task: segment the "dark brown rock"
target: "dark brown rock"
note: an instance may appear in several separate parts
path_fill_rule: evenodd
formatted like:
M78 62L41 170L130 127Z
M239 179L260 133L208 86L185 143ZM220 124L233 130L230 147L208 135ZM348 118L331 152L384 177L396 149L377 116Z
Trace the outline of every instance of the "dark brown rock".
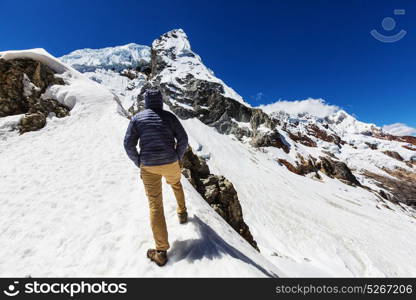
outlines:
M402 156L397 152L396 151L392 151L386 150L388 151L383 151L383 153L397 160L402 161L404 160Z
M317 147L317 145L315 141L314 141L306 135L299 133L301 132L293 133L289 131L288 130L289 137L294 141L302 144L309 147Z
M312 157L310 157L307 159L300 155L298 155L299 161L296 161L296 165L291 164L291 163L284 159L278 159L278 162L283 165L290 171L298 175L304 176L304 175L312 173L315 173L315 178L320 179L321 179L321 177L318 172L319 170L316 165L316 159Z
M250 143L253 147L274 147L278 148L283 149L285 153L289 153L290 151L290 146L285 140L283 136L275 129L268 133L256 132L255 136L252 139Z
M211 174L208 166L205 161L193 153L191 148L189 146L182 161L183 168L182 173L213 209L236 231L256 249L259 250L256 242L253 238L248 226L244 221L243 216L242 209L239 201L237 192L231 182L223 176Z
M333 160L328 157L320 157L320 162L317 163L317 166L323 173L332 178L336 178L350 185L357 186L361 185L348 167L344 162Z
M324 141L336 144L336 145L340 145L341 143L341 138L337 135L333 133L328 133L324 130L319 128L316 124L309 124L307 128L308 134Z
M34 131L38 130L44 127L46 123L46 118L44 114L37 112L33 113L29 113L24 116L20 121L19 126L19 130L21 134L26 133L24 132Z
M58 84L62 85L64 82L61 78L55 77L55 72L45 65L32 59L18 59L8 60L0 59L0 117L2 117L19 114L26 114L20 122L20 133L36 130L44 127L46 123L46 117L51 113L58 117L64 117L69 115L69 108L52 99L42 99L41 95L45 92L47 88L53 85Z
M126 77L131 80L138 78L138 76L137 71L129 70L131 69L127 69L122 71L121 70L120 75Z
M416 174L399 168L395 170L384 169L385 172L391 176L386 176L368 171L364 171L364 175L369 178L375 180L375 183L381 188L389 191L390 195L380 191L380 195L385 199L391 202L396 204L400 202L409 206L416 208ZM390 177L392 176L396 178Z
M379 149L378 148L378 145L373 143L366 142L364 143L368 145L370 149L375 150Z

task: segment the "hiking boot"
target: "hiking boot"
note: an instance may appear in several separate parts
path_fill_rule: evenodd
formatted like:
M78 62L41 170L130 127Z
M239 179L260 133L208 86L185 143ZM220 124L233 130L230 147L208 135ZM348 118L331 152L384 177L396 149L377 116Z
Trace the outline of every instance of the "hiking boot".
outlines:
M154 249L149 249L147 252L147 256L150 260L154 262L159 266L163 266L167 263L168 259L167 255L167 251L158 250Z
M188 216L187 212L183 212L185 213L178 213L178 217L179 221L180 224L184 224L187 223L188 217Z

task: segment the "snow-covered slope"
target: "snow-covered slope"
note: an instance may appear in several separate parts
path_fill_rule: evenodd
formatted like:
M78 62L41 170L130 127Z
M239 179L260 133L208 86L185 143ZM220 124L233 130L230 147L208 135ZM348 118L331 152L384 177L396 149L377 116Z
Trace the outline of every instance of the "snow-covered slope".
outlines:
M361 122L340 108L328 106L321 100L293 104L285 103L254 109L203 65L201 58L192 51L186 34L181 30L174 30L163 35L153 43L153 56L146 67L153 73L139 72L125 76L125 70L110 70L107 66L84 70L83 76L71 69L64 77L70 85L50 89L51 94L73 99L75 104L70 117L50 120L44 129L19 136L11 131L0 137L0 166L5 166L0 185L1 206L6 208L0 224L5 229L0 239L9 248L1 247L0 256L0 270L1 275L134 276L332 276L416 276L416 262L413 253L416 248L416 212L407 201L414 184L414 146L411 139L388 135L374 125ZM206 159L212 173L226 176L234 185L243 210L244 218L261 252L256 251L219 217L187 181L183 179L192 219L187 226L179 226L175 217L173 197L165 185L165 206L171 240L170 263L162 269L153 266L142 255L152 245L149 231L147 205L137 171L122 151L122 139L128 120L120 115L113 94L117 95L125 109L134 110L141 106L143 88L150 85L160 86L166 94L166 108L178 114L190 137L190 143L196 154ZM0 132L15 121L12 116L0 124ZM111 57L116 48L106 48L104 57ZM82 69L83 57L77 62L65 61ZM408 193L401 193L389 187L392 183ZM332 165L323 167L323 158L332 160ZM351 174L360 183L347 182ZM67 89L68 93L58 93L58 89ZM399 180L398 172L407 179Z
M48 93L65 103L72 102L71 116L59 119L52 116L44 129L19 136L17 132L0 133L0 204L1 210L0 227L2 231L0 239L0 275L4 277L29 276L158 276L178 277L211 276L217 277L275 276L283 274L277 268L255 250L215 213L187 181L183 180L190 213L190 223L179 226L175 211L175 201L169 188L164 185L165 207L171 242L170 261L163 269L149 262L145 255L147 249L153 246L149 223L147 202L137 168L126 158L122 143L128 120L117 113L117 104L112 93L102 85L92 81L43 52L30 50L22 52L0 53L3 58L27 57L44 62L57 71L67 84L63 86L53 86Z

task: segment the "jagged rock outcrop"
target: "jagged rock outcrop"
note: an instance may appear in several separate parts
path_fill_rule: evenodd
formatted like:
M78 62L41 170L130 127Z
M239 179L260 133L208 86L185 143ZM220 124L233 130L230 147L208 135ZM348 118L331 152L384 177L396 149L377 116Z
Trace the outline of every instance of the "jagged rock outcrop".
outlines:
M315 141L314 141L306 135L299 132L294 133L289 131L287 131L289 135L290 138L294 141L309 147L317 147L317 145Z
M56 84L63 85L64 81L61 78L55 77L55 72L45 65L31 59L18 59L8 60L0 59L0 117L2 117L19 114L25 114L20 123L19 127L22 134L28 131L38 130L46 125L46 117L51 113L58 117L64 117L69 115L69 108L53 99L43 99L42 95L48 87Z
M317 167L316 159L312 157L305 159L302 155L298 155L298 161L296 161L296 165L294 165L286 160L284 159L278 159L278 162L283 165L290 171L298 175L299 175L303 176L312 173L314 173L316 179L321 179L321 177L318 172L319 170L318 165Z
M390 194L386 194L382 189L379 194L386 199L394 203L398 203L399 202L416 208L416 174L402 169L390 170L386 169L383 171L392 176L386 176L365 170L363 173L365 176L374 180L376 185L383 189L387 190Z
M387 151L383 151L383 153L397 160L402 161L404 160L402 156L397 152L396 151L392 151L386 150Z
M377 150L378 148L378 144L374 143L366 142L365 143L369 148L373 150Z
M414 146L416 146L416 137L414 136L399 136L390 134L383 131L377 130L373 130L370 135L376 138L384 140L392 141L396 141L401 142L408 143Z
M126 77L131 80L138 78L138 71L129 69L126 69L122 71L121 70L120 75Z
M285 153L289 153L290 151L290 146L285 140L281 134L276 130L272 130L271 132L264 133L260 132L256 132L256 134L255 134L250 142L251 145L255 147L274 147L282 149Z
M332 134L327 133L325 130L321 129L315 124L309 124L307 128L308 134L322 140L330 143L334 143L336 145L345 144L338 135L332 133Z
M337 161L332 159L328 157L320 157L320 161L317 164L318 169L320 169L323 173L332 178L336 178L350 185L357 186L361 185L359 182L345 163L341 161Z
M44 114L36 112L37 113L28 113L20 120L19 125L19 129L21 134L22 134L29 131L34 131L38 130L42 128L46 125L46 118Z
M337 160L334 160L329 157L320 157L319 160L312 157L306 159L302 156L298 154L298 160L296 161L296 165L293 164L284 159L278 159L278 162L286 167L290 171L298 175L304 175L314 173L316 179L322 179L318 171L320 171L328 176L332 178L336 178L347 184L354 186L362 186L345 163Z
M238 197L237 192L231 182L223 176L211 174L208 166L204 160L193 153L192 149L189 146L182 161L183 167L183 174L201 195L216 212L249 243L256 249L259 250L255 241L246 223L244 222L242 210Z

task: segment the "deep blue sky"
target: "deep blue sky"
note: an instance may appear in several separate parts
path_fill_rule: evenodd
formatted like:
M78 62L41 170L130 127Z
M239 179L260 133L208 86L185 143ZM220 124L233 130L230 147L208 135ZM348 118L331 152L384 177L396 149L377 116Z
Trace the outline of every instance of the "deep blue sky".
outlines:
M296 100L308 98L324 98L328 103L340 106L364 121L381 125L402 122L416 128L416 0L370 1L298 0L272 1L198 1L66 0L45 1L0 0L0 50L19 49L42 47L57 57L79 48L96 48L119 45L134 42L148 45L161 34L174 28L183 28L189 36L193 50L201 56L205 64L253 105L273 102L279 99ZM400 42L388 44L377 41L368 32L376 28L380 33L391 35L403 29L409 32ZM394 17L398 26L389 32L382 29L381 22L386 17ZM393 9L406 9L406 15L393 15ZM260 92L264 96L256 97Z

